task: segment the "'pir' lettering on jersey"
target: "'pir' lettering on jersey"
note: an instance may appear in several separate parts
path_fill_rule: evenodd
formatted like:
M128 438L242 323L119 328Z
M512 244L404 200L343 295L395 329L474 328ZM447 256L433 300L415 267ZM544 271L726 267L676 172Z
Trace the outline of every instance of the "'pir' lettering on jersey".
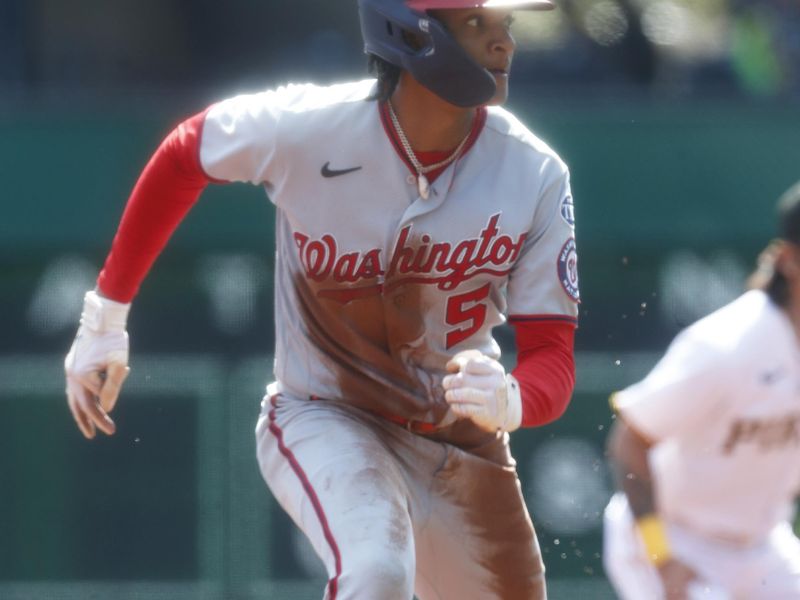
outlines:
M320 282L330 279L339 284L352 284L380 277L392 280L386 287L393 288L409 283L436 284L441 290L452 290L463 282L483 273L499 277L506 275L521 253L526 234L521 234L516 240L508 234L500 234L497 226L500 213L492 215L477 237L464 240L454 244L447 242L433 242L429 234L423 234L412 240L412 224L400 229L387 270L382 267L380 247L364 252L339 253L335 236L326 233L319 239L311 239L308 235L296 232L294 238L302 265L308 278ZM379 294L382 288L378 285L348 290L323 290L318 294L345 302L364 296L367 289Z
M748 444L755 444L762 451L777 450L789 445L800 445L800 413L793 413L780 418L770 419L742 419L734 421L731 426L728 436L722 448L724 454L731 454L737 446Z

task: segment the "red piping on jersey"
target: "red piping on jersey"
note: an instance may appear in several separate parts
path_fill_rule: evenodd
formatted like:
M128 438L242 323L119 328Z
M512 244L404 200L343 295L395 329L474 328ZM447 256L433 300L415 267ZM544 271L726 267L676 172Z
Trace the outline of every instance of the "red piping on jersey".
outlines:
M336 574L328 583L329 596L330 600L336 600L338 588L338 580L342 574L341 555L318 496L303 469L292 452L284 443L282 431L276 422L276 409L277 395L271 397L270 401L272 408L269 412L269 430L276 437L281 454L286 458L309 498L323 530L324 536L334 555Z
M379 113L383 127L396 152L412 174L417 176L417 171L409 159L398 136L391 119L387 103L379 103ZM472 147L483 129L487 119L487 110L484 106L477 108L471 131L459 156L455 158L454 163L465 155ZM456 147L447 151L415 152L417 158L423 166L431 165L446 158ZM441 173L453 163L448 164L425 175L431 184L436 180Z
M571 323L577 326L578 320L574 317L566 315L548 314L543 314L539 315L508 315L508 322L512 324L526 322L542 322L551 321Z

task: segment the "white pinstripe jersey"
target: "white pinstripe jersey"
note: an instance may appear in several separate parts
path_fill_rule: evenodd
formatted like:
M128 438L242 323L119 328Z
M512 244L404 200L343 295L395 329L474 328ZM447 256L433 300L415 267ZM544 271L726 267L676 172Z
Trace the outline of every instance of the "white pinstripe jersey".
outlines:
M429 200L420 198L413 177L382 127L378 102L368 100L374 80L326 87L295 85L227 100L213 106L206 115L200 149L201 167L213 178L228 181L245 181L264 186L276 209L276 377L284 389L301 397L318 396L408 418L442 423L450 419L440 384L447 359L462 349L476 348L495 358L500 354L490 330L505 321L507 314L530 318L576 320L578 291L572 203L567 167L552 150L503 109L490 107L486 123L472 147L435 180Z

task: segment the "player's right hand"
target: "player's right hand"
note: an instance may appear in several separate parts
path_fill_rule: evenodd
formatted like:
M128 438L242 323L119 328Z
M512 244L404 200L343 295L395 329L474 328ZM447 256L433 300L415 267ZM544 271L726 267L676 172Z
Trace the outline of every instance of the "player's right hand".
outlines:
M126 324L130 304L119 303L102 297L94 291L86 292L79 330L65 361L66 387L67 401L73 417L82 434L88 439L94 438L97 429L111 436L117 428L109 415L116 402L122 385L130 370L128 366L129 346Z
M490 432L502 431L511 432L520 427L522 415L521 396L518 383L512 375L506 374L503 366L496 360L474 349L460 351L447 363L446 368L450 374L442 378L446 401L457 416L470 419L480 428Z

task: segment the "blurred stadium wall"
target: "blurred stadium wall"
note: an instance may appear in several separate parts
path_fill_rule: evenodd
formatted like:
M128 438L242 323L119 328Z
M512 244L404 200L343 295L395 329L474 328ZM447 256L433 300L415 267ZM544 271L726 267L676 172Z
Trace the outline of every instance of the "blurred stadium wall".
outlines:
M99 598L111 593L120 598L317 598L324 577L317 559L276 505L258 475L252 433L263 388L271 372L272 325L273 212L261 190L245 186L210 187L147 279L131 314L132 374L117 410L119 432L114 438L85 443L74 428L63 398L61 362L75 329L83 291L92 286L129 190L146 159L171 124L172 115L81 117L47 114L0 120L0 162L3 166L4 215L0 224L0 437L4 457L0 463L0 598ZM578 384L569 412L553 426L519 432L513 438L524 490L537 526L555 598L611 597L602 572L600 516L611 489L602 447L609 424L608 393L643 375L677 329L737 295L760 247L772 236L772 200L798 176L800 113L716 105L677 108L628 106L554 108L517 94L515 107L572 164L583 298L577 344ZM509 331L497 331L512 365Z

